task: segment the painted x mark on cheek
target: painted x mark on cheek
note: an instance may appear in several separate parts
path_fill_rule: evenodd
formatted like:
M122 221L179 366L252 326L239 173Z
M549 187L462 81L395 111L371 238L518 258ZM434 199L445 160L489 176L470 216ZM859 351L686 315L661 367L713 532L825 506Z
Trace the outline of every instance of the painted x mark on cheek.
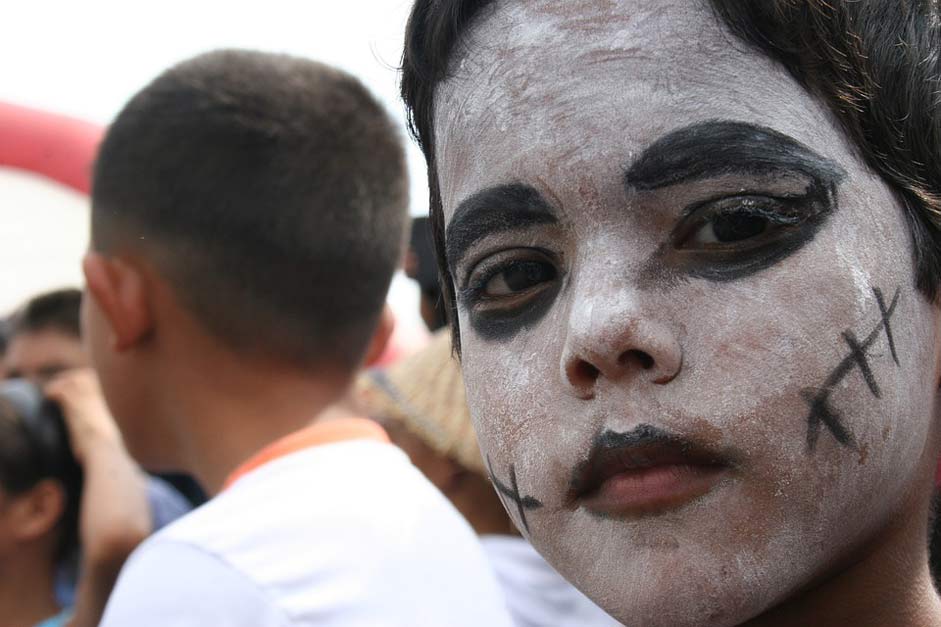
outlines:
M520 492L514 464L509 465L509 486L497 479L492 467L489 455L486 460L491 481L497 491L498 495L506 510L512 517L514 509L524 530L528 535L529 529L527 517L527 512L542 507L542 502L531 496L525 496Z
M845 424L839 411L833 407L830 397L834 389L852 373L857 370L861 373L871 394L877 399L882 399L882 393L871 367L869 351L884 334L892 359L896 366L901 366L892 330L891 321L900 299L901 288L897 288L891 302L888 305L880 288L872 288L881 319L861 342L851 330L843 331L842 337L847 347L847 353L828 376L820 387L803 389L803 395L810 408L807 418L807 444L808 452L814 452L819 438L821 426L825 427L837 442L847 448L858 452L858 445L852 433Z

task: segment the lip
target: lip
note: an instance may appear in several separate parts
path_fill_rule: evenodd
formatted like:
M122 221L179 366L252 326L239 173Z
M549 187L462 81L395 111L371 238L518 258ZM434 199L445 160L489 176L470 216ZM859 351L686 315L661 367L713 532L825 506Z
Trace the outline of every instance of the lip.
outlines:
M630 431L622 433L607 430L596 439L586 460L577 466L573 474L567 500L572 507L581 507L598 516L631 518L660 513L676 509L712 491L731 469L732 463L721 453L694 441L649 425L641 425Z

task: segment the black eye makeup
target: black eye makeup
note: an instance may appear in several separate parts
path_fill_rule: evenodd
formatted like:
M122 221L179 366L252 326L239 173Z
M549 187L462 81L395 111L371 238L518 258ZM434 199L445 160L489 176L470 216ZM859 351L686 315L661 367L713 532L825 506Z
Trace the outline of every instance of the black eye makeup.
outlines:
M490 255L471 269L457 296L465 308L470 312L472 325L479 334L488 339L504 339L536 323L546 313L559 290L562 276L561 261L551 252L538 248L512 248Z
M769 128L738 121L710 120L674 130L652 143L625 171L623 182L630 196L641 198L654 194L679 214L674 225L641 272L641 284L656 287L670 287L678 278L691 277L721 282L744 278L776 264L797 251L813 239L837 208L837 188L846 173L834 162L825 158L791 137ZM534 326L550 310L568 271L547 229L559 224L557 211L534 187L518 182L483 189L458 204L445 232L445 253L458 300L477 334L484 339L509 339L521 330ZM475 252L476 260L467 259L480 242L489 239L488 250ZM526 239L543 245L512 245L528 232Z
M507 184L481 190L464 201L458 206L447 228L445 240L446 257L455 285L456 297L469 314L471 326L484 339L508 339L521 330L537 323L548 310L560 288L562 261L549 250L531 246L509 247L488 251L477 260L468 262L469 252L478 242L486 238L508 233L515 233L558 224L555 211L535 188L521 184Z
M707 203L689 221L693 224L685 225L679 236L677 246L683 248L720 249L759 242L778 227L787 227L799 225L803 221L799 211L794 211L792 198L777 198L751 194L723 198Z
M645 273L652 282L662 281L664 277L689 276L720 282L744 278L778 263L810 242L837 207L836 191L845 174L839 166L792 138L772 129L743 122L711 120L675 130L653 143L625 173L625 186L639 192L651 192L697 181L733 175L748 179L803 181L802 188L784 194L771 192L761 187L747 191L729 192L682 209L682 217L665 242L648 262ZM768 184L767 189L781 186Z
M504 261L487 260L482 270L478 270L469 281L469 287L463 292L478 302L494 302L504 300L524 300L532 294L540 292L557 277L556 267L545 259L540 259L536 251L523 249L516 255ZM497 254L496 259L501 257Z
M656 262L670 267L671 271L720 282L743 278L776 264L811 241L835 208L834 190L812 184L804 193L789 195L775 195L756 192L734 194L698 203L684 212L684 216L655 256Z

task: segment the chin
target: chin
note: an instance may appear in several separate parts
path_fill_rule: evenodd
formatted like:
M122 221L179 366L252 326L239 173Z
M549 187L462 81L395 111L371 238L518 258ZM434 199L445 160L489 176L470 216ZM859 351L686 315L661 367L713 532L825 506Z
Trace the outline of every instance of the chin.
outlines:
M758 616L787 596L790 587L786 582L776 581L770 565L765 570L756 564L748 564L754 556L732 555L723 558L713 555L695 555L683 551L655 554L641 550L630 563L603 567L598 563L578 584L582 590L594 590L594 601L627 627L734 627ZM772 589L781 590L777 595Z
M628 627L730 627L743 624L783 602L814 577L815 565L828 561L822 550L794 545L794 536L781 527L763 525L760 515L736 501L734 492L725 495L742 516L722 515L723 507L692 507L632 521L567 513L569 520L556 528L560 533L547 533L548 528L534 528L536 546L559 572L606 611ZM563 544L558 540L568 537L581 540Z

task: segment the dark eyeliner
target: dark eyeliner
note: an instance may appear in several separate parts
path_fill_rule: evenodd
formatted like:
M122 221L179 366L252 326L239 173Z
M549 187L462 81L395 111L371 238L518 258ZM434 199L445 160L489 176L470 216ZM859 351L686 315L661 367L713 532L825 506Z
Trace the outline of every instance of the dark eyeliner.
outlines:
M558 257L543 249L528 249L538 254L541 260L529 258L523 259L518 257L495 263L477 276L477 267L487 261L485 260L476 266L468 274L465 286L458 291L458 298L468 313L471 326L480 337L486 340L508 340L519 332L536 324L548 311L561 288L563 274ZM528 298L523 305L510 309L493 308L483 309L474 306L484 301L481 294L488 282L520 261L537 261L551 265L555 268L556 276L552 282Z
M685 275L720 282L726 282L746 277L772 266L796 252L812 240L837 208L835 185L826 186L816 182L811 184L805 196L776 201L781 202L792 209L796 219L791 221L766 217L773 221L775 228L770 234L752 242L744 241L739 245L732 243L727 246L700 250L676 250L675 261Z
M714 218L720 216L741 215L764 218L777 227L794 227L813 217L813 210L806 209L808 202L808 194L794 195L769 195L752 192L742 192L732 196L726 195L697 203L683 211L685 217L674 231L672 238L678 247ZM729 203L727 207L713 208L724 203ZM779 209L788 209L786 212Z
M472 265L470 269L463 275L457 294L461 302L470 303L469 299L480 293L489 281L502 272L506 271L514 265L523 262L543 262L557 267L559 260L550 251L540 248L529 247L524 249L511 248L489 254L483 259ZM523 257L518 256L497 262L490 262L491 259L515 250L525 250L531 256ZM479 270L480 266L486 266L484 271Z

